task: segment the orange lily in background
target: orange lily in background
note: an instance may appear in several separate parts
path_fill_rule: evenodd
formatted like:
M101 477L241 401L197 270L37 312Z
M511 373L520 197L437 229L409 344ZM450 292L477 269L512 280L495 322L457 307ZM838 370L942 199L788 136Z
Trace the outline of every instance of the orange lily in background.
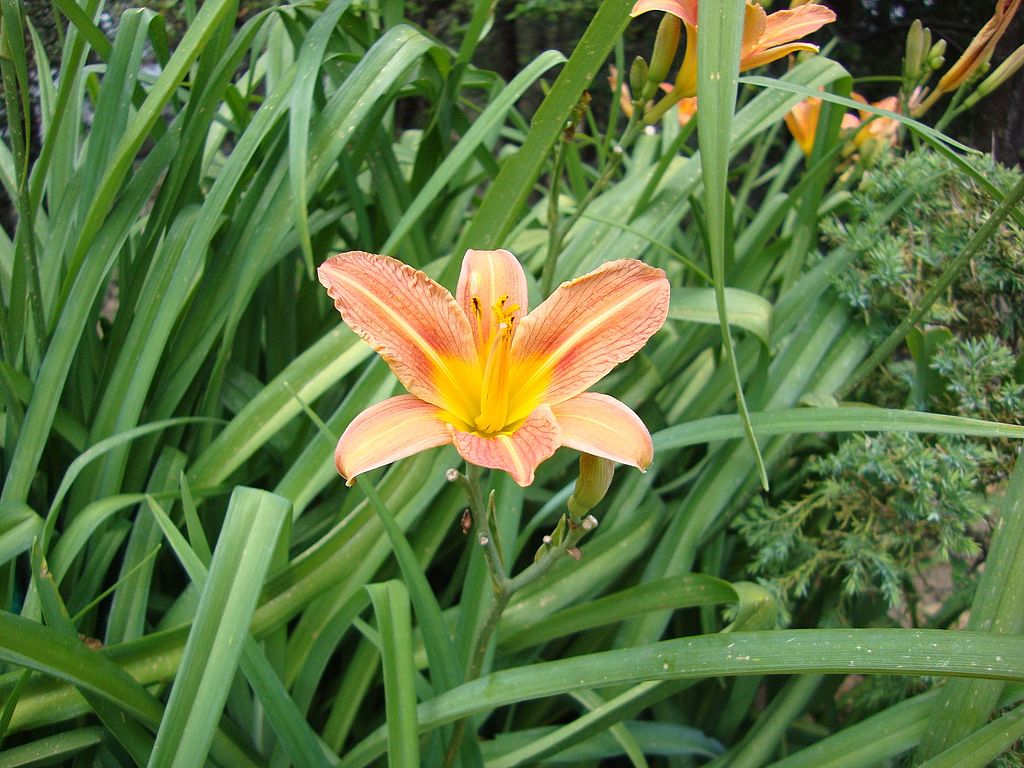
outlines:
M762 6L748 0L746 4L740 62L740 71L746 71L766 64L798 51L818 52L818 46L797 40L836 20L836 14L826 7L815 3L810 3L788 10L767 14ZM697 29L698 5L697 0L638 0L631 11L631 17L655 10L674 15L681 19L687 27L687 51L689 52L693 39L689 32Z
M854 136L853 142L859 148L872 141L888 144L895 144L899 129L899 121L893 118L875 115L875 113L861 109L859 118L852 115L844 115L843 128L855 128L864 123ZM888 96L870 105L893 112L900 113L899 99L895 96ZM854 93L851 98L867 104L867 100L858 94Z
M616 66L610 66L608 79L609 85L613 92L618 91L620 109L627 118L633 115L633 98L629 87L625 82L618 84L618 72ZM688 97L680 100L676 106L678 120L680 127L684 126L695 116L697 107L696 97ZM673 85L669 83L661 83L659 87L664 93L672 93Z
M860 149L870 142L877 142L881 144L894 144L898 136L899 122L891 117L877 116L872 112L860 109L860 116L848 113L843 115L841 126L844 131L856 131L852 139L854 147ZM810 97L795 105L783 118L792 136L806 156L811 156L821 109L822 99ZM899 113L899 99L895 96L890 96L871 104L876 107ZM863 103L868 103L861 95L853 93L852 98Z
M618 364L633 356L666 321L670 287L663 271L635 260L616 260L561 286L529 315L525 273L515 256L504 250L487 251L469 250L465 255L455 297L424 274L390 257L356 251L336 255L321 265L317 273L346 323L376 349L409 392L368 407L345 429L334 454L339 471L351 485L356 475L433 447L452 443L467 463L507 471L521 487L532 483L536 467L562 446L645 469L654 457L650 434L634 411L608 395L584 392Z
M789 112L783 117L788 129L800 148L806 156L810 156L813 149L817 126L820 114L822 99L814 97L810 97L793 106Z

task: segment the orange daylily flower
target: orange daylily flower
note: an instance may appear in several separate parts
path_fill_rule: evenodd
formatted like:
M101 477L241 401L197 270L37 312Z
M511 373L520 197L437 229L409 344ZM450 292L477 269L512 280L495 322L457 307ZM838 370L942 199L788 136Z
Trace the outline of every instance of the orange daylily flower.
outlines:
M1019 8L1021 0L997 0L994 14L975 36L963 54L943 76L936 86L936 93L943 93L955 90L983 65L990 60L995 48Z
M843 115L841 126L844 131L856 131L853 138L853 143L856 148L861 148L870 141L893 144L898 136L899 122L891 117L876 116L871 112L860 109L860 116L848 113ZM795 105L783 118L792 136L806 156L810 156L813 149L822 102L820 98L810 97ZM896 96L889 96L871 105L894 112L899 112L899 102ZM854 93L852 98L863 103L868 103L861 95Z
M818 52L818 46L798 39L837 19L835 13L826 7L815 3L810 3L788 10L767 14L762 6L747 0L740 60L740 71L746 71L766 64L798 51ZM632 16L655 10L675 15L682 20L687 28L687 54L694 43L690 30L697 30L698 0L638 0L631 11Z
M820 114L822 99L814 97L810 97L793 106L789 112L784 116L785 123L795 141L806 156L810 156L813 149L817 126Z
M670 287L663 271L634 260L613 261L584 276L561 285L546 301L527 315L526 275L515 256L504 250L469 250L465 255L455 297L424 274L390 257L356 251L336 255L320 266L318 274L345 322L376 349L409 392L366 408L345 430L334 453L337 466L350 485L356 475L435 446L450 444L471 464L507 471L521 487L532 483L536 467L562 446L645 469L654 457L650 434L634 411L610 396L584 391L617 365L633 356L666 321Z
M843 128L856 128L864 123L854 136L853 141L859 149L869 142L878 142L882 144L894 144L898 136L899 126L899 121L889 117L877 116L872 112L864 110L859 110L861 116L844 115ZM872 106L898 113L900 109L899 99L895 96L891 96L872 103ZM863 103L868 104L867 99L854 92L852 98Z

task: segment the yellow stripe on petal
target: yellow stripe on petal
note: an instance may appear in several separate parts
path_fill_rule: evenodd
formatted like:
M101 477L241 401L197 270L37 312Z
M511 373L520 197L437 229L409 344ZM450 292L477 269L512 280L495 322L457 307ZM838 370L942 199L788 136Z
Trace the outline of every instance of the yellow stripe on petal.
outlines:
M560 444L559 426L548 406L541 406L531 413L514 432L487 437L470 432L454 431L453 441L457 451L469 464L507 471L516 483L524 487L533 483L535 468L553 454Z
M555 404L581 393L604 376L615 366L633 356L663 324L667 316L669 301L669 284L663 271L635 260L620 260L607 263L593 272L562 285L542 304L523 320L513 340L512 351L511 402L515 411L508 416L513 419L532 402Z
M552 411L559 426L562 445L580 451L646 470L653 458L653 445L649 431L638 416L624 404L612 397L598 393L584 393L552 407Z
M473 333L482 366L486 363L488 348L500 321L509 322L513 327L527 312L527 285L524 271L518 259L510 252L502 249L490 251L469 249L465 254L456 293L456 300L466 316ZM503 306L504 314L495 311L495 306Z
M345 321L381 355L409 392L430 403L452 411L464 419L472 419L475 406L463 391L464 377L450 361L464 361L467 367L476 368L476 353L469 324L450 293L423 273L389 257L357 251L336 255L320 266L318 275Z
M411 395L400 395L373 405L360 413L349 425L340 439L335 451L335 460L339 472L351 486L357 475L428 449L452 442L452 431L440 409Z

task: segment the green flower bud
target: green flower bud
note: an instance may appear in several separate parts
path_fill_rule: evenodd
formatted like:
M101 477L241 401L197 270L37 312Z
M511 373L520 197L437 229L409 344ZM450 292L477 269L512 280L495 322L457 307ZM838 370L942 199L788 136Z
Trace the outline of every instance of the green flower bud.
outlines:
M629 71L629 82L632 93L638 96L642 93L648 80L649 69L647 64L643 57L637 55L633 61Z
M903 69L904 77L910 81L917 81L921 74L921 67L925 59L925 30L919 19L915 19L911 25L907 35L905 47L905 55L903 63Z
M614 463L610 460L584 453L580 453L580 471L573 493L568 502L569 513L577 518L581 518L604 498L612 481L614 472Z
M646 80L657 85L666 78L675 58L681 34L681 20L674 15L666 13L660 22L653 50L650 68Z
M941 68L944 62L944 55L946 48L946 40L939 40L930 48L927 59L927 65L932 71L936 71Z

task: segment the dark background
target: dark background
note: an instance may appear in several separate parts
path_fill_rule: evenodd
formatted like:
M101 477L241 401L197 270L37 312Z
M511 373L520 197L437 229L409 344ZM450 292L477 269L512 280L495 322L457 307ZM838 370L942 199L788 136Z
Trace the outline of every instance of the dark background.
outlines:
M934 39L947 39L946 67L955 60L992 13L996 0L824 0L837 13L838 21L816 34L814 41L824 44L835 36L837 44L831 55L846 66L855 78L900 74L906 31L916 17L932 30ZM600 0L498 0L494 27L477 52L476 63L510 78L540 52L551 47L569 54L598 5ZM947 132L971 146L990 151L1004 164L1019 164L1024 146L1024 70L949 126ZM471 0L406 0L406 15L443 41L457 46L471 9ZM626 34L627 61L637 54L648 55L657 22L654 13L631 22ZM108 3L110 25L124 7L145 5L166 14L172 36L183 27L179 3L168 0ZM51 0L25 0L26 9L45 40L56 47ZM1024 11L1012 23L997 48L993 60L994 66L1024 42ZM893 92L894 85L868 82L855 86L867 97L875 100ZM241 0L240 20L273 3L269 0ZM594 87L595 106L607 98L603 76ZM944 102L933 109L932 121L940 114ZM774 9L789 7L785 1L773 3Z

